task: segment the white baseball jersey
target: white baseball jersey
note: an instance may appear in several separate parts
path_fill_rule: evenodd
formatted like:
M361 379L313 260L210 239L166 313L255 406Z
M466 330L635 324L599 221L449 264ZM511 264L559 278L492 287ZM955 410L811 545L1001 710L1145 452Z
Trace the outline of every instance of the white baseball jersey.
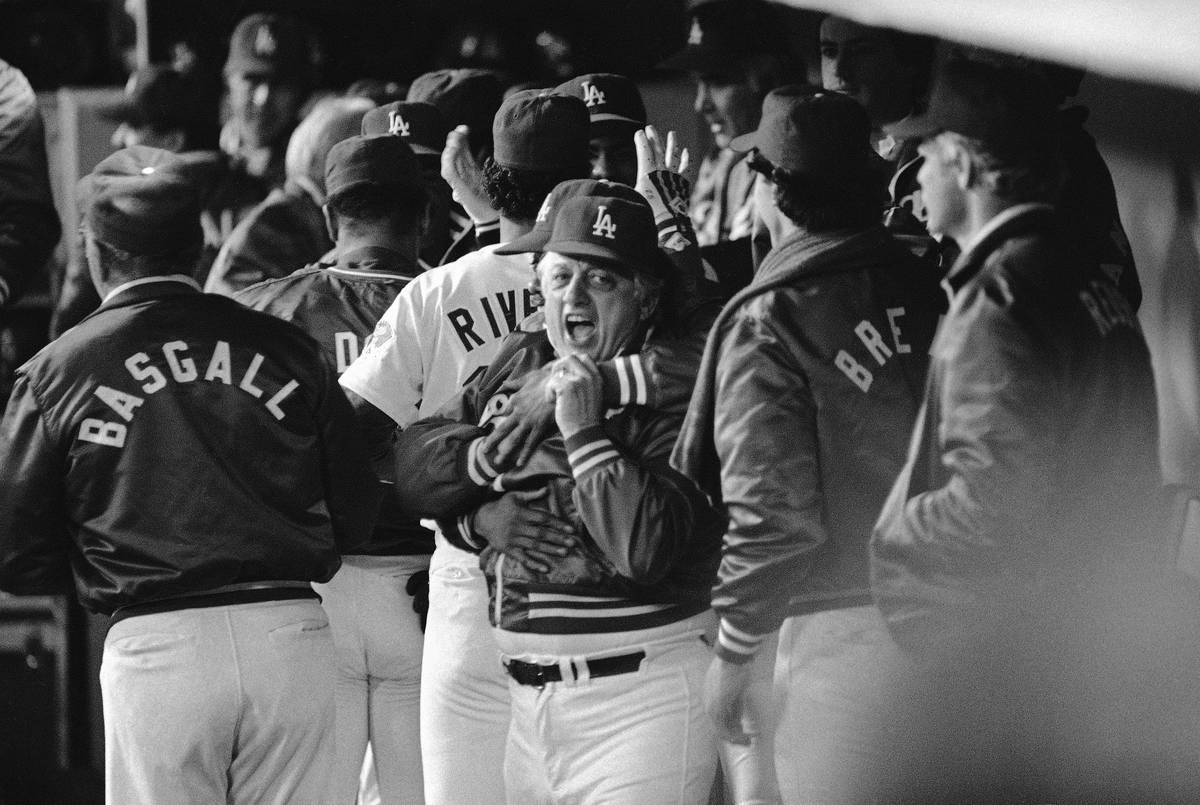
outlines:
M384 313L360 355L341 376L340 383L387 414L402 427L437 410L491 362L500 343L534 308L529 287L533 273L528 255L496 256L495 245L478 250L444 266L430 269L408 284Z

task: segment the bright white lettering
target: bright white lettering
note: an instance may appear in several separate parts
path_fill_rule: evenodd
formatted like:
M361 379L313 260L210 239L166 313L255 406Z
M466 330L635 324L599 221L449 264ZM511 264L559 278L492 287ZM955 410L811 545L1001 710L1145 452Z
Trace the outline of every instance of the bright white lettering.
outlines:
M840 350L835 358L835 365L853 382L864 392L869 391L873 378L872 373L859 363L845 350Z
M877 329L869 321L863 320L855 328L855 332L878 364L882 366L892 354L891 350L887 347Z
M901 340L902 334L896 320L905 315L905 309L902 307L887 308L886 313L893 338L893 342L896 348L896 352L900 354L907 354L911 353L911 346Z
M274 395L265 403L268 410L274 415L277 420L282 420L284 417L284 413L279 404L291 394L299 385L297 381L293 379L286 384Z
M226 341L217 341L204 378L207 382L218 379L227 385L232 385L230 346Z
M255 353L251 363L241 381L238 387L257 398L262 398L263 390L253 385L253 381L265 358L260 353Z
M127 429L124 424L105 421L93 418L86 418L81 424L78 439L85 441L106 446L123 447L126 437Z
M101 384L93 393L126 421L131 421L135 412L144 402L142 398L119 391Z
M178 358L177 353L186 351L188 347L185 342L177 340L163 344L162 351L173 377L176 382L191 382L197 379L198 375L194 361L190 357Z
M149 381L141 386L144 393L151 394L166 386L166 379L160 370L153 366L144 366L140 364L148 364L150 360L149 356L143 351L127 358L124 364L135 381Z

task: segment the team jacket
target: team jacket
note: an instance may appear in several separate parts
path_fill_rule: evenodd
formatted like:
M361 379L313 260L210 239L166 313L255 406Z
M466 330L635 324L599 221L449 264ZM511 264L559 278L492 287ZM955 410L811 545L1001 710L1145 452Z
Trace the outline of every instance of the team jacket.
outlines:
M286 276L297 268L316 261L332 247L320 205L307 190L290 180L283 188L274 190L237 225L217 255L208 274L204 287L207 292L232 295L239 290L267 279Z
M337 263L306 267L286 277L269 280L238 292L233 298L255 310L260 310L296 324L320 343L340 374L356 359L379 319L402 289L420 272L417 265L397 252L384 248L363 248L341 255ZM430 553L433 547L432 534L415 521L401 517L390 494L384 496L372 541L356 550L361 554L389 555Z
M695 391L672 463L723 506L729 518L723 555L712 603L721 620L718 652L733 663L751 659L763 639L791 615L870 603L867 544L875 517L901 465L923 386L928 350L943 301L934 271L879 227L864 231L823 235L794 234L769 255L751 285L726 305L709 336Z
M1160 482L1157 458L1157 408L1148 351L1131 306L1104 274L1062 244L1054 211L1046 205L1021 205L997 216L955 264L945 280L953 300L933 346L927 389L906 462L879 517L871 545L872 589L896 639L921 654L952 644L966 627L992 629L1050 589L1068 590L1073 580L1089 575L1107 554L1153 556Z
M200 293L184 279L158 279L128 286L22 367L0 431L0 588L16 594L58 594L69 588L73 568L78 596L88 608L108 614L118 607L248 582L271 580L326 581L337 571L340 553L350 553L369 536L377 503L376 482L350 408L319 345L295 326L247 309L232 300Z
M481 563L489 580L492 625L510 631L550 634L628 631L674 623L705 610L720 543L721 523L702 495L666 463L677 434L679 417L632 405L612 412L602 425L581 431L565 443L558 433L543 441L525 466L498 475L479 449L490 421L520 377L554 359L545 334L539 341L512 338L488 370L436 416L413 424L398 437L398 489L408 511L440 520L444 534L463 549L483 551ZM477 541L465 516L482 504L509 492L549 489L549 507L579 527L581 543L546 575L530 571Z

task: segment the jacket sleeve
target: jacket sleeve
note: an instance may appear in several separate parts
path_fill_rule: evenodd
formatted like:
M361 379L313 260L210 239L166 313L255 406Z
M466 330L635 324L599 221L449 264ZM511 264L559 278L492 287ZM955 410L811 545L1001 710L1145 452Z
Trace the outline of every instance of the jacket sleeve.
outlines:
M40 595L61 594L70 590L72 577L68 557L71 543L65 514L64 463L62 454L47 426L40 405L26 376L19 374L0 428L0 590L19 595Z
M828 537L822 520L823 504L819 472L816 406L801 366L775 333L771 317L742 311L731 320L717 357L714 440L721 467L721 492L729 517L722 558L713 592L713 606L720 619L717 654L734 663L751 660L766 636L777 630L786 616L792 586L806 575L813 555Z
M322 397L317 414L326 492L326 501L339 551L343 554L353 553L353 548L364 543L370 538L378 512L382 492L370 462L367 445L350 403L338 384L334 369L322 351L320 355Z
M678 433L678 417L661 415L650 429L638 434L636 445L617 445L606 434L603 426L591 426L572 435L565 444L574 480L573 502L590 537L619 574L641 584L653 584L664 578L695 545L699 522L717 517L703 497L687 479L669 466L668 459Z
M19 70L0 61L0 306L10 303L19 296L31 277L43 267L60 236L61 226L52 198L48 171L43 121L32 88Z
M892 630L900 641L942 640L927 629L930 622L955 623L971 617L1001 617L993 605L1022 598L1019 590L1037 571L1031 560L1039 555L1046 535L1037 527L1052 504L1047 496L1053 481L1056 448L1053 425L1062 377L1056 375L1044 341L1007 308L1002 287L976 294L955 317L951 351L938 356L946 371L935 398L926 404L937 406L937 432L923 434L938 466L931 471L943 480L932 488L897 484L875 530L872 546L872 586ZM900 481L930 476L930 469L906 467Z

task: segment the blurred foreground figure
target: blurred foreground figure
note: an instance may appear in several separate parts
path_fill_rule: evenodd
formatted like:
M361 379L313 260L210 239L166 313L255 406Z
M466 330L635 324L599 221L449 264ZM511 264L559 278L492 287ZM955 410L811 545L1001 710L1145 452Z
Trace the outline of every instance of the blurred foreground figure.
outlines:
M894 707L902 735L895 758L892 801L948 802L1015 801L1093 802L1196 801L1196 599L1174 579L1161 525L1155 391L1147 347L1130 305L1099 266L1080 257L1050 204L1060 179L1055 105L1044 83L1022 69L951 60L934 90L927 113L899 128L898 135L925 137L920 182L931 232L954 240L962 251L945 280L952 304L933 345L929 381L907 461L876 524L871 556L872 590L894 638L921 667L907 682L898 679Z
M86 608L111 616L100 673L105 729L107 802L149 805L170 802L287 803L320 801L333 755L334 649L327 619L309 583L329 580L346 554L368 537L376 506L376 483L349 405L318 345L296 327L223 298L201 294L189 271L202 244L197 201L192 184L181 174L182 159L165 151L139 146L112 154L81 182L88 262L103 299L100 309L22 366L0 432L0 589L19 595L62 595L73 587Z

